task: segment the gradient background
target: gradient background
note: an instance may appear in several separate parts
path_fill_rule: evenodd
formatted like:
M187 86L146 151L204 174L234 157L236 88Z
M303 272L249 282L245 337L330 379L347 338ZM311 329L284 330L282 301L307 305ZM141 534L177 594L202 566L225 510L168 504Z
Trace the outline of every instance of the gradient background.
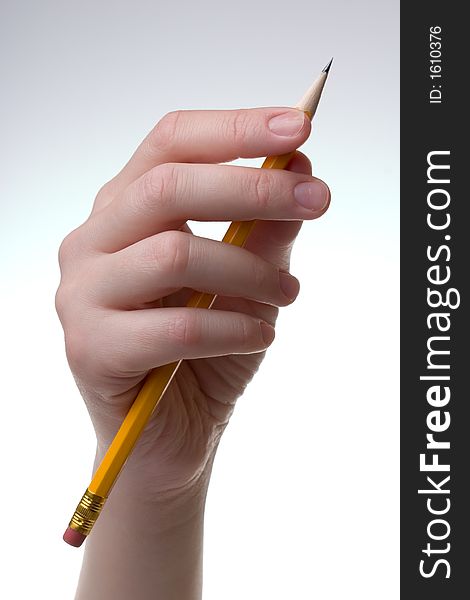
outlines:
M281 310L274 342L258 374L241 399L218 450L206 507L204 599L283 598L335 600L345 597L388 600L398 598L399 446L398 428L399 100L399 1L222 2L21 1L3 0L0 8L1 130L1 277L2 433L0 438L2 462L1 527L6 560L0 584L2 598L73 598L83 551L69 548L60 537L91 476L95 440L88 416L65 359L62 330L53 306L59 280L57 250L64 236L87 218L97 190L121 168L142 138L167 111L178 109L212 109L294 105L331 57L335 58L310 139L301 148L312 160L315 173L331 185L332 207L322 219L304 224L294 249L290 271L302 282L297 302ZM221 240L228 224L198 225L195 232ZM263 158L235 163L260 167Z

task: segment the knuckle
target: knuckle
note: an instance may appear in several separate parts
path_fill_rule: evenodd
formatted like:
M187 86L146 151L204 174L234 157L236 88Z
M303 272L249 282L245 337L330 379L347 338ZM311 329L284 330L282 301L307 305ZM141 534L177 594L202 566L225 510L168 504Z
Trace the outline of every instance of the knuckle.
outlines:
M77 373L86 370L90 362L91 352L91 346L89 337L85 334L81 328L75 327L65 331L65 349L68 362L72 371Z
M140 180L141 185L139 186L133 199L134 201L134 207L138 213L146 213L154 207L156 203L160 203L165 191L164 187L165 183L158 167L145 173Z
M166 206L170 205L175 200L178 185L180 180L180 169L178 163L165 163L158 166L156 170L157 174L155 175L159 180L157 184L159 192L158 198L159 204L162 204Z
M55 295L54 302L55 300L55 309L57 314L62 321L63 316L64 317L67 305L68 305L68 296L65 286L61 283L57 289Z
M238 151L240 151L248 137L249 133L252 133L254 124L253 123L253 119L251 119L249 111L243 109L236 112L236 114L231 118L229 118L229 122L231 130L231 136L234 144Z
M101 186L96 195L94 201L92 209L93 212L97 212L109 204L113 200L116 195L116 185L114 179L112 179Z
M146 213L150 210L155 207L156 204L160 204L166 193L165 187L166 183L164 169L160 168L164 165L160 165L146 172L140 179L140 184L137 188L133 199L136 211Z
M267 289L271 290L273 286L272 285L273 275L272 270L268 270L266 266L262 260L258 260L257 261L255 257L252 261L252 276L253 282L257 290L265 293Z
M61 287L59 286L57 290L56 291L54 301L56 313L60 318L63 314L65 306L65 304Z
M271 178L267 172L262 169L260 169L254 174L252 192L253 196L258 208L262 210L266 208L269 204L271 193L272 184L271 183Z
M245 318L241 318L239 323L238 332L239 338L242 344L249 345L253 336L252 328L247 322Z
M149 148L152 154L156 151L166 151L171 147L177 135L178 126L183 110L177 110L167 113L155 126L148 137Z
M175 231L165 231L156 237L155 259L157 264L162 272L180 275L186 272L189 264L190 254L191 236L183 232Z
M116 341L113 330L107 327L106 319L97 318L89 313L82 313L79 318L70 319L70 323L64 329L65 349L67 360L72 371L75 375L82 376L88 379L113 374L119 371L128 353L123 345Z
M174 196L173 190L176 184L177 171L176 166L172 163L164 163L150 170L141 177L141 184L138 188L135 195L134 200L135 207L137 212L150 213L154 212L156 207L160 207L168 205Z
M199 343L201 338L201 326L200 321L194 313L190 310L185 312L185 316L181 315L176 317L170 321L168 327L168 336L171 342L175 342L179 345L184 346L189 346L193 347Z
M69 324L80 320L80 311L88 307L89 303L86 298L87 290L87 286L84 282L79 272L77 277L66 277L62 279L55 293L55 308L60 320L62 324Z
M63 269L69 258L75 253L76 245L76 241L74 232L71 232L63 239L59 247L58 254L58 260L60 268Z
M259 326L254 319L244 318L240 318L237 329L237 334L241 348L248 350L253 347L253 343L258 341L260 333L259 332Z

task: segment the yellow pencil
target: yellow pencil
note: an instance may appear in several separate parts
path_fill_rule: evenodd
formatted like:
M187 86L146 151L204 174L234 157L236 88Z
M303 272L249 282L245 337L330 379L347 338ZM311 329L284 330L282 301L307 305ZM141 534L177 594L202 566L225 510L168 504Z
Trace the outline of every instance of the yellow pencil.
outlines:
M92 480L76 509L63 538L69 544L76 547L80 546L90 532L99 515L110 492L144 428L172 380L182 361L181 360L154 368L147 376L143 386L128 412L121 426L109 447ZM331 64L332 59L295 107L304 111L311 120L315 114ZM231 244L243 247L256 221L232 222L222 241ZM195 292L185 306L210 309L218 295ZM261 168L269 168L284 169L294 155L294 151L283 155L267 157Z

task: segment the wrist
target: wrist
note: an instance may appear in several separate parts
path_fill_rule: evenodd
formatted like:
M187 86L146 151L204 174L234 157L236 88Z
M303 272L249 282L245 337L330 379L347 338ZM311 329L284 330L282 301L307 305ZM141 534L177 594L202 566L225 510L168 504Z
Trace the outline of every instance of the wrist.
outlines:
M140 485L142 474L126 467L116 482L86 543L84 562L77 592L76 600L127 600L131 598L138 600L151 597L176 598L187 600L200 600L202 587L202 564L204 509L207 485L180 490L166 490L159 495L147 494Z
M148 469L148 464L137 456L131 455L116 481L103 508L103 513L108 512L116 519L123 518L137 530L141 530L146 536L153 535L160 535L165 531L180 527L194 519L198 520L203 515L213 459L209 460L205 468L201 469L198 473L183 485L174 486L165 481L159 481L154 466ZM98 446L95 459L93 473L97 468L105 453Z

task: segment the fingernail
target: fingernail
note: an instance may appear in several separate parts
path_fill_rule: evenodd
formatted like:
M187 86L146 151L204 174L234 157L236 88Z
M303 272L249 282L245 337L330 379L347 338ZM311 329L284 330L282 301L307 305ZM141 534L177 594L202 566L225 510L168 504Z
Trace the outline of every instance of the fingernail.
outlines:
M297 297L300 287L299 281L294 277L288 273L280 271L279 274L279 280L281 289L284 294L288 299L292 301Z
M268 123L269 129L274 133L281 136L295 136L299 134L304 125L306 117L304 111L294 110L283 113L270 119Z
M262 335L264 342L267 346L271 344L274 339L275 335L275 329L263 321L260 321L260 326Z
M297 184L294 189L294 196L298 204L305 208L317 211L324 209L328 205L330 193L328 188L324 182L320 180L315 180L311 182L305 182Z

